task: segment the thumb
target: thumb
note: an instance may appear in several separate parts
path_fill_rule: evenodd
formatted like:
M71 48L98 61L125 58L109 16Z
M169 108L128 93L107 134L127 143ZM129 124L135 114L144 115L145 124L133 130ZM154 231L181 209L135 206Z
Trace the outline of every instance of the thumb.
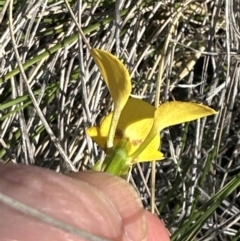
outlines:
M145 213L140 199L138 195L132 186L123 179L106 173L100 172L86 171L82 171L84 172L72 173L71 172L70 176L76 178L89 184L95 187L106 195L113 204L119 213L121 217L123 223L125 235L131 240L136 241L143 241L147 240L147 231Z
M146 210L143 209L140 198L132 186L123 179L106 173L89 171L86 171L77 173L72 173L69 175L90 184L103 192L110 200L116 208L120 215L122 219L123 224L126 235L130 240L137 241L143 240L154 241L170 241L169 234L162 221L154 215Z

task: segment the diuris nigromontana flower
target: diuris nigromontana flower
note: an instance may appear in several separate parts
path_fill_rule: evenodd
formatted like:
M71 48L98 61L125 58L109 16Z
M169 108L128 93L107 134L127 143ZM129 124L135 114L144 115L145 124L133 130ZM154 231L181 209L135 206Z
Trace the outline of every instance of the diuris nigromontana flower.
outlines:
M109 172L116 175L122 175L126 173L131 165L138 162L161 160L164 158L163 153L158 150L160 146L160 131L167 127L208 116L216 113L216 111L208 107L201 104L186 102L174 101L163 103L157 108L142 100L129 97L131 92L131 79L128 70L120 60L115 56L105 51L98 49L91 49L91 54L97 64L112 97L114 105L114 110L103 119L99 127L91 127L86 130L88 135L106 152L106 159L97 166L99 170Z

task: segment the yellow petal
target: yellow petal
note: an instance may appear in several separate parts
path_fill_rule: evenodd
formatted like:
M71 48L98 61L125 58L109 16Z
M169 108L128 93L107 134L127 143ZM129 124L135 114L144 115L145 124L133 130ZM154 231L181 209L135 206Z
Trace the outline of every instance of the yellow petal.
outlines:
M104 150L103 148L103 150L107 153L108 153L107 146L107 141L108 135L112 120L113 114L113 112L109 113L107 116L106 115L103 119L100 125L99 131L98 134L101 138L98 139L101 140L99 139L104 140L105 140ZM113 144L113 148L117 145L118 139L116 138L114 138ZM117 135L118 134L114 135L117 136Z
M160 146L160 137L159 135L155 135L155 136L150 142L146 142L147 139L146 138L150 135L146 135L145 139L144 140L133 153L129 156L129 160L132 164L137 162L154 161L160 160L164 159L164 156L162 152L158 151L158 150Z
M86 132L93 140L94 141L104 150L106 150L107 135L101 135L100 133L100 129L97 127L91 127L86 129Z
M127 69L121 61L115 56L105 51L98 49L91 49L90 51L100 70L102 74L103 78L107 85L114 102L115 105L120 105L123 107L127 101L131 92L131 81L129 73Z
M161 105L156 109L154 117L154 121L151 129L141 146L133 153L131 154L131 158L134 158L133 159L141 154L143 150L147 149L147 147L160 131L165 128L174 125L198 119L202 117L208 116L209 115L216 114L218 113L214 110L206 106L199 104L187 102L171 101L173 102L167 102Z
M162 152L158 151L158 150L160 146L160 137L161 136L157 135L155 137L145 149L140 154L137 158L137 162L154 161L156 161L164 159L164 156Z
M122 138L127 139L128 139L130 143L129 156L132 153L139 147L146 137L150 130L153 122L153 120L155 109L153 106L142 100L134 98L130 98L124 108L121 114L118 125L117 126L117 132L118 136L122 136Z
M155 109L153 106L142 100L134 98L130 98L127 102L120 116L115 135L114 142L114 148L120 140L126 140L129 142L128 155L131 155L141 144L144 140L148 134L152 126ZM105 117L102 122L100 126L99 135L106 137L108 133L110 126L113 113L111 113ZM158 150L160 142L159 136L155 141L151 143L150 147L151 151L149 153L153 152ZM150 160L150 158L147 158L145 154L147 153L146 151L144 155L145 160Z
M120 114L128 99L131 92L131 81L129 73L127 69L121 61L115 56L105 51L98 49L91 49L90 52L96 62L107 85L114 102L114 109L112 121L111 126L109 132L107 144L108 148L111 148L113 144L113 140L117 124Z
M103 136L107 137L108 135L111 123L113 114L113 112L111 112L111 113L104 117L100 125L100 130L99 134L102 136Z
M155 111L155 107L144 101L140 99L134 98L129 98L129 99L121 114L118 125L118 127L125 130L130 126L135 129L134 131L137 135L141 135L142 129L143 128L150 129L150 127L149 126L145 126L140 122L143 120L149 120L153 121ZM140 123L139 127L138 123ZM128 134L131 135L131 133ZM131 125L134 124L133 126Z
M164 159L164 156L162 152L158 151L154 151L149 149L145 149L137 158L136 161L132 161L131 160L132 164L143 162L155 161L159 161ZM160 138L159 136L158 138Z
M155 109L153 106L142 100L134 98L130 98L127 102L120 116L120 118L118 123L117 128L121 129L124 132L125 136L130 136L134 135L138 136L143 134L143 130L145 130L145 133L149 131L152 125L145 125L145 123L141 123L141 121L151 120L152 123L154 117ZM100 128L100 134L103 135L107 135L110 125L113 113L112 112L106 116L101 123ZM131 130L128 130L130 126L131 126Z
M154 122L154 127L157 133L163 129L170 126L186 122L195 120L204 117L215 114L217 114L217 112L211 108L200 104L188 102L171 101L173 102L167 102L163 104L158 107L155 113Z
M164 157L162 153L158 151L160 144L160 136L156 135L154 139L148 144L144 150L142 150L138 156L134 156L134 160L130 157L141 145L148 134L152 126L154 114L156 109L151 105L146 102L139 99L134 98L130 98L127 102L121 114L117 128L116 134L114 140L114 148L120 142L124 140L128 142L128 154L130 163L128 164L133 164L137 162L141 162L153 160L162 160ZM100 125L100 128L92 127L86 130L88 135L93 138L93 140L99 144L102 149L106 150L106 142L109 130L113 115L113 113L111 113L105 116Z

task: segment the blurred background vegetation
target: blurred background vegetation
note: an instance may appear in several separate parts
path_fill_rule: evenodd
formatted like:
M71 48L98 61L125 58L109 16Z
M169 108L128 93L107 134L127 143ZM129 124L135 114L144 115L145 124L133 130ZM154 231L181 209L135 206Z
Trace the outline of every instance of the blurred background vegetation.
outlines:
M164 221L172 236L172 240L239 240L240 234L240 185L240 155L240 117L239 74L240 2L236 0L205 0L199 1L187 0L183 1L171 0L156 1L150 0L91 0L68 0L69 4L79 25L83 30L91 46L107 50L119 57L127 66L132 76L133 88L132 94L153 104L157 95L158 103L173 100L191 101L209 105L218 111L218 115L167 129L161 133L162 139L161 150L166 156L165 160L156 163L155 204L155 211ZM0 0L0 157L4 163L23 163L41 166L65 173L74 169L79 170L89 169L97 160L103 156L103 152L85 134L86 127L99 124L102 117L112 109L112 101L107 89L81 37L65 0L24 1L20 0ZM138 191L146 208L150 208L151 194L150 190L151 162L133 167L129 180Z

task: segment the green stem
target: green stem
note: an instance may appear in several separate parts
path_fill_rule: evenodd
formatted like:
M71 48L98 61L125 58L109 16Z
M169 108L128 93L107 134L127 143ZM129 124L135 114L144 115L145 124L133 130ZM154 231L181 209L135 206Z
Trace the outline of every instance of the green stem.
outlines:
M112 174L117 176L124 177L127 175L130 168L130 166L127 161L128 159L128 154L129 144L127 140L120 140L115 148L111 151L109 155L107 155L103 163L102 167L102 171Z
M119 148L117 149L115 149L111 155L106 157L107 158L103 161L106 162L106 166L104 170L103 171L114 175L123 177L124 176L128 173L129 167L126 163L127 161L127 153L125 149Z

